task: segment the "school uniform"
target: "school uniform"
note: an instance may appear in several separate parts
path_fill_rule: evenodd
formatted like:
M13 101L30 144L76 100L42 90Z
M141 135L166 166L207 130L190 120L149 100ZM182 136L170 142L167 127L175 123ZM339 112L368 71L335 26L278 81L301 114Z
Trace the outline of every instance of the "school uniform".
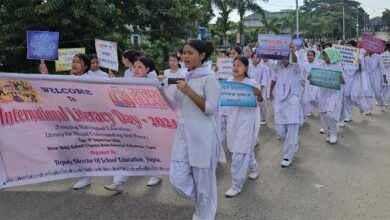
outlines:
M342 107L343 91L341 90L337 90L325 88L320 87L319 92L319 106L321 125L327 135L327 141L331 139L334 144L337 140L338 123L340 119L340 116ZM318 68L327 69L343 72L342 69L341 64L337 63L325 64L327 63L323 62L318 65Z
M249 69L248 73L250 78L254 79L261 87L263 102L261 102L259 107L260 113L260 117L262 121L266 121L267 117L267 97L269 97L270 81L271 75L270 77L270 72L269 67L262 63L258 63L260 64L250 66Z
M318 101L319 87L312 85L310 85L310 81L307 79L313 66L317 66L320 62L318 60L314 60L311 64L308 60L302 65L303 73L303 78L305 79L304 94L304 99L303 97L304 103L304 109L305 115L309 115L312 114L314 106L318 108Z
M390 64L383 64L386 76L386 78L388 82L388 84L386 85L383 84L383 90L382 94L385 104L385 106L390 97ZM390 52L388 51L387 51L383 53L382 56L390 56Z
M110 76L107 73L99 69L96 71L89 70L86 74L83 75L90 77L88 76L94 77L107 78Z
M362 85L362 72L361 67L359 70L359 66L354 66L347 64L343 66L343 70L345 78L344 77L345 82L344 93L344 109L342 109L345 117L340 119L343 120L350 121L352 118L352 109L354 105L359 108L361 115L365 112L366 108L364 102L363 90ZM364 63L363 55L360 55L359 59L360 59L361 64Z
M218 111L219 101L219 84L213 73L207 68L202 67L191 71L186 74L186 81L191 88L200 96L204 98L205 102L205 112L202 112L188 96L177 90L176 96L181 106L182 116L174 138L173 145L169 179L174 190L182 196L196 203L196 208L195 215L203 219L211 220L215 218L217 207L217 193L216 170L219 155L224 154L220 144L219 137L220 131L217 123L219 115Z
M288 64L287 67L282 64L277 65L276 71L271 80L276 82L273 90L274 100L273 104L274 108L274 116L276 132L283 142L283 158L291 163L298 149L299 131L299 126L303 121L303 110L301 102L302 95L302 90L300 85L302 77L301 76L301 69L299 64L296 63L292 64Z
M364 56L364 64L363 87L365 90L365 99L369 114L372 112L372 103L374 95L378 104L382 107L384 107L384 99L382 93L383 87L383 77L385 74L383 63L380 55L376 54L370 55Z
M258 121L253 120L259 116L255 116L259 114L258 107L244 107L228 106L226 111L228 116L227 121L227 145L229 150L232 154L232 161L231 168L232 182L231 187L238 192L240 192L247 177L248 170L251 172L257 172L257 163L255 157L254 150L259 132ZM259 84L254 80L246 77L241 83L247 84L259 88ZM226 81L234 81L233 77Z

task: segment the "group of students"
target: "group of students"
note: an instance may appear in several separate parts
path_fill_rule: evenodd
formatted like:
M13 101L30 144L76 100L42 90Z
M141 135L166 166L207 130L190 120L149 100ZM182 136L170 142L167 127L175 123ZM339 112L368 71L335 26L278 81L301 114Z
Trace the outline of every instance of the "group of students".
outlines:
M240 47L230 49L228 55L222 52L221 56L233 57L232 76L225 80L251 85L257 101L257 107L220 107L219 102L220 87L218 81L218 70L212 71L209 59L213 51L212 43L199 40L189 40L183 47L179 55L170 55L169 62L170 69L164 71L164 76L159 76L153 60L134 50L128 50L123 53L122 63L128 68L123 77L157 78L162 81L166 78L181 78L172 87L171 99L175 100L180 109L180 121L174 137L169 177L173 190L182 196L196 203L193 219L215 219L217 208L217 187L216 168L219 162L226 162L224 143L232 154L231 163L231 185L225 194L229 198L239 194L247 178L255 180L258 176L258 169L254 149L257 144L261 125L267 124L267 101L273 103L275 129L283 144L282 168L290 166L299 148L299 129L305 118L311 116L314 107L319 109L322 128L326 134L326 141L332 144L336 143L339 122L350 121L352 114L352 106L357 106L364 116L372 114L372 97L376 97L379 105L384 108L389 95L389 89L383 89L388 85L385 73L389 74L390 67L384 67L380 56L367 51L362 52L359 57L360 62L359 67L352 72L340 64L340 52L330 47L321 51L310 48L297 48L290 43L290 60L276 61L258 58L250 48L246 48L244 56ZM343 85L341 91L317 87L310 85L310 71L313 67L340 71L344 74L339 80ZM75 75L101 77L110 77L110 75L101 71L96 56L89 57L84 54L78 54L73 58L71 74ZM122 192L128 176L118 175L113 178L113 183L105 186L104 189ZM92 183L90 177L83 177L72 188L82 189ZM161 183L161 176L150 177L147 185L152 186ZM40 64L40 73L47 73L46 65ZM355 42L349 42L353 47Z

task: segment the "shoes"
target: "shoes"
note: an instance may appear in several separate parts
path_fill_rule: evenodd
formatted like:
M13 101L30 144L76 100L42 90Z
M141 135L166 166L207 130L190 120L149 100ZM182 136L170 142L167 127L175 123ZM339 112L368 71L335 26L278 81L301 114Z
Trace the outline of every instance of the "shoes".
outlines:
M261 120L260 123L262 125L266 125L268 123L264 120Z
M366 116L371 116L372 114L372 112L368 111L366 112L365 113Z
M310 113L306 114L306 117L311 117L312 115L313 114Z
M327 135L326 142L330 142L330 137L328 136Z
M331 135L329 138L329 142L330 144L334 144L337 143L337 136L335 135Z
M90 177L81 177L78 182L73 185L73 189L78 190L78 189L82 189L90 185L92 181L92 178Z
M319 131L319 133L324 134L325 132L324 128L321 128Z
M121 193L123 192L124 188L124 183L122 182L118 182L120 183L114 183L107 185L104 186L105 189L111 191L115 191Z
M341 127L345 127L345 125L344 121L342 121L338 123L338 126Z
M228 197L234 197L236 196L241 192L233 188L230 188L229 190L225 192L225 196Z
M286 159L283 159L281 163L281 167L289 167L291 164L292 163L291 160L284 158Z
M248 177L249 179L253 180L258 178L258 174L257 170L255 171L250 171Z
M350 118L346 118L345 117L344 122L351 122L351 119Z
M160 184L162 182L162 178L160 177L158 177L152 176L147 183L147 186L154 186Z

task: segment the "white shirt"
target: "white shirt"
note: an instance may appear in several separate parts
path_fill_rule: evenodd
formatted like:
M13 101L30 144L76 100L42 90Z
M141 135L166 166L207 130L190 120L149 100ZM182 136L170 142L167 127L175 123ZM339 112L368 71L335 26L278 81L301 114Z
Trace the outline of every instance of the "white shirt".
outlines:
M107 73L99 69L96 71L89 70L87 74L83 74L85 75L94 77L103 78L107 78L110 76Z
M301 69L299 64L295 63L293 64L289 64L287 67L281 64L277 66L276 71L272 77L272 81L276 81L273 92L274 98L274 114L275 124L297 124L302 123L303 119L303 111L301 99L302 91L300 83L301 79Z
M181 69L179 69L175 72L172 71L172 69L166 69L168 70L164 70L164 76L168 78L185 78L185 74L183 73L182 73Z
M226 106L227 120L227 142L228 148L230 152L239 153L248 153L252 150L256 143L256 139L258 135L258 128L256 131L256 125L257 121L255 120L257 112L258 114L259 112L257 108L249 107ZM245 78L241 83L247 84L255 87L259 88L259 84L253 79ZM233 76L226 81L234 81Z

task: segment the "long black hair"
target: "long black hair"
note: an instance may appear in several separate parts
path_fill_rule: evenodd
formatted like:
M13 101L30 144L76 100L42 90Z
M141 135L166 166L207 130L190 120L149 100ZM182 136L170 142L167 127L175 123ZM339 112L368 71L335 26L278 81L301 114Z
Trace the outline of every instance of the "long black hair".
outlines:
M78 58L83 62L84 66L87 66L87 68L84 73L88 72L90 69L91 65L91 61L89 57L86 54L82 53L78 53L80 54L75 54L77 55L73 56Z
M194 48L197 52L201 54L201 53L205 53L205 56L201 62L202 64L207 61L213 52L214 48L212 43L208 41L204 41L195 39L193 40L191 40L185 43L184 46L187 45L188 45Z
M134 63L138 58L142 56L142 53L138 51L132 50L134 49L131 49L124 51L122 55L123 57L127 59L133 64L134 64Z

